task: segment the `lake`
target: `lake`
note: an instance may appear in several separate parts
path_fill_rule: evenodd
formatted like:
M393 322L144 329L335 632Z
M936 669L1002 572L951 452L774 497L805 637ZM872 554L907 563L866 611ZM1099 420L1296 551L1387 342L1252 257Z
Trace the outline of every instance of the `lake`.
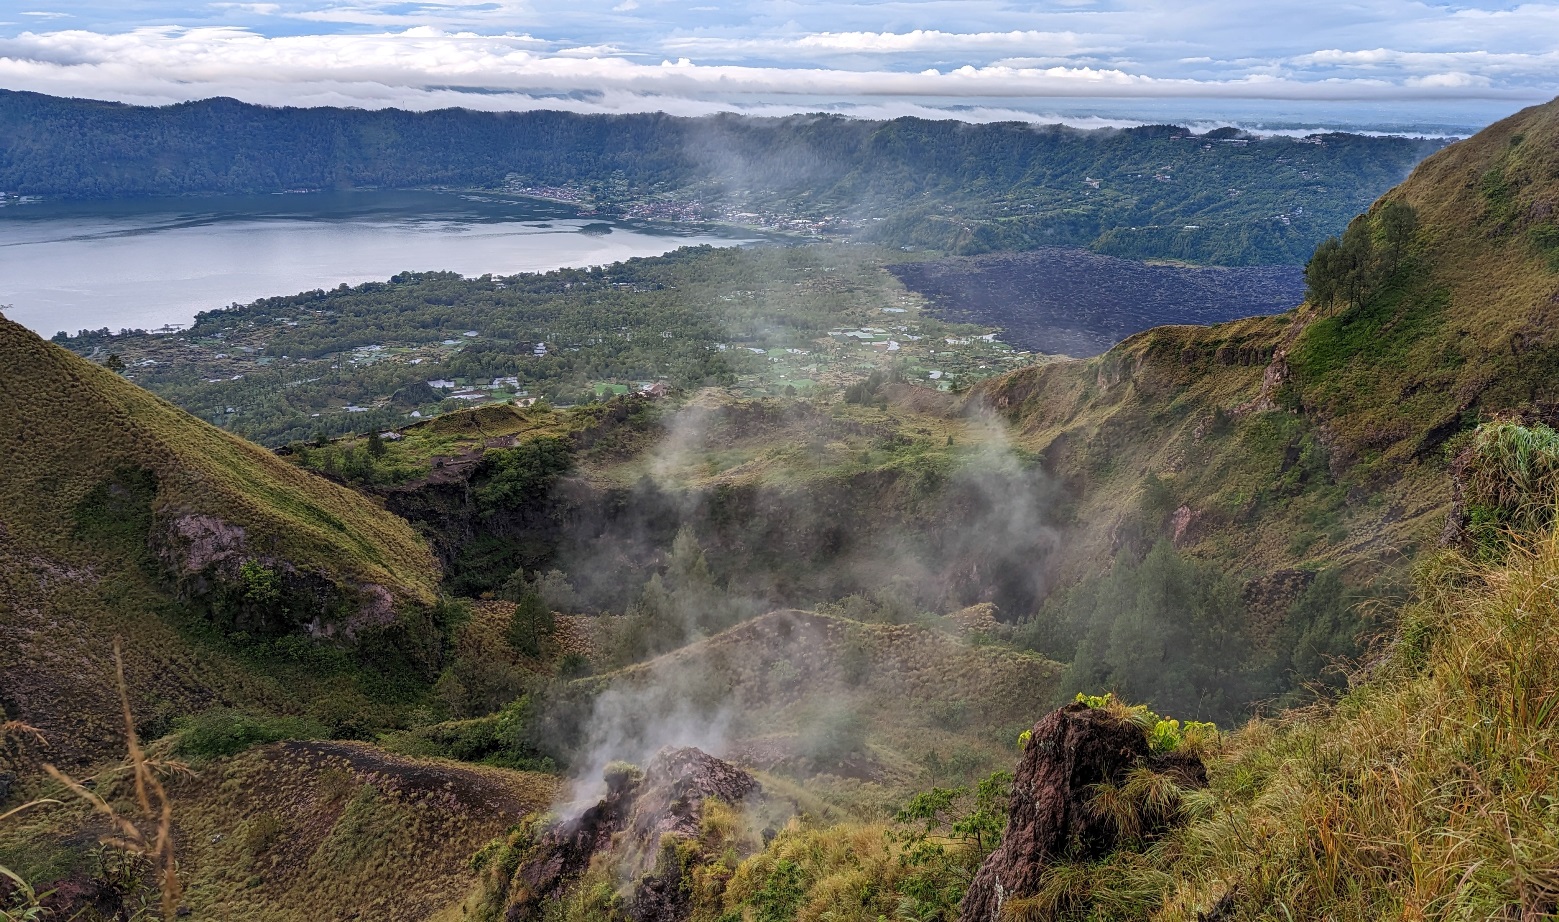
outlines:
M658 255L687 244L738 245L751 240L585 217L571 206L531 200L437 192L352 192L81 203L9 204L0 208L0 303L6 316L46 336L89 329L155 328L189 323L198 312L270 296L384 279L403 271L445 270L473 276L606 264L634 257Z

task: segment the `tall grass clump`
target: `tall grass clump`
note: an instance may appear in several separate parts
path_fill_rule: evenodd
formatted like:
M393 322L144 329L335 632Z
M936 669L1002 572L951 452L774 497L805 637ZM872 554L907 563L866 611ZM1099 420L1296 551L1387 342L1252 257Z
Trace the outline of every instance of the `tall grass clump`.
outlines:
M105 819L110 830L99 839L108 849L134 861L120 865L138 878L142 864L154 874L162 919L174 919L182 892L177 866L172 805L159 774L187 771L183 764L152 758L141 745L132 712L119 641L114 642L115 674L126 736L127 758L123 771L89 787L49 763L43 766L45 772ZM132 817L119 807L115 794L127 783L140 817ZM6 876L19 886L36 909L38 900L30 887L16 875L6 871ZM37 801L0 816L0 821L27 807L59 801ZM0 918L8 922L13 916L0 914ZM22 919L39 918L21 914ZM142 913L134 918L148 918Z
M1179 881L1154 918L1192 921L1218 904L1221 918L1379 920L1550 918L1559 913L1559 629L1559 536L1552 531L1513 542L1503 562L1489 563L1447 553L1423 565L1419 600L1404 611L1397 649L1379 670L1333 706L1250 726L1235 737L1228 757L1214 764L1211 790L1189 802L1197 820L1150 852Z
M0 863L0 883L10 890L6 903L0 906L0 922L32 922L44 918L47 911L41 903L42 898L35 889L22 875ZM46 746L46 740L38 729L19 720L0 721L0 742L11 736L30 737ZM46 797L32 800L0 813L0 825L29 810L48 805L60 805L59 801Z
M1468 543L1486 556L1497 556L1512 532L1534 532L1554 524L1554 497L1559 495L1559 433L1543 423L1527 426L1514 421L1501 421L1480 426L1456 462L1464 507Z

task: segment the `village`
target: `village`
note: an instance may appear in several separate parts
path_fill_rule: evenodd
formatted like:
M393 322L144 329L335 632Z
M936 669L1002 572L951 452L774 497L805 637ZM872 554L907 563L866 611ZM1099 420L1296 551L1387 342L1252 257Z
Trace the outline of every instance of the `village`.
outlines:
M276 299L268 309L215 314L189 329L99 336L73 343L83 354L105 363L113 354L131 380L206 406L203 417L238 430L345 432L400 424L454 410L492 404L571 406L633 395L658 400L701 385L660 361L677 354L724 369L715 385L739 399L801 397L824 401L841 399L849 387L877 371L931 390L955 393L983 379L1048 358L1013 346L994 327L940 320L921 296L906 289L879 267L866 269L833 261L847 251L827 250L828 258L806 259L768 282L704 290L715 327L700 329L672 324L653 334L638 327L589 333L543 325L529 342L507 320L485 329L480 314L468 315L470 327L402 326L401 335L423 327L426 337L366 339L342 330L343 315L311 298ZM599 283L617 299L640 297L661 283L603 278ZM465 280L462 287L508 294L508 281ZM631 354L662 359L622 361L611 356ZM650 334L656 345L639 346Z

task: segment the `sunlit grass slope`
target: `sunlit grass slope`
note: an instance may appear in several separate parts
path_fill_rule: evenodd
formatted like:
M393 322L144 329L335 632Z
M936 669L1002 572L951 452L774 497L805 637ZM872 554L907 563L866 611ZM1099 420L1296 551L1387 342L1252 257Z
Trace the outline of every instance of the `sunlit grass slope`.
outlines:
M80 535L78 509L91 493L118 472L141 470L155 476L157 488L151 512L157 517L193 513L214 516L245 529L257 551L322 567L342 579L382 585L411 601L431 603L436 575L425 545L405 523L364 501L358 494L301 471L270 452L199 421L108 371L42 340L15 323L0 320L0 412L7 423L0 431L0 453L19 462L8 465L0 489L1 513L12 540L73 562L91 564L98 549Z
M437 569L425 544L407 524L359 496L204 423L9 321L0 320L0 450L7 463L0 475L0 624L13 641L0 645L0 708L45 730L54 760L90 759L119 749L109 650L114 636L123 635L138 713L152 730L164 730L179 716L221 703L297 710L301 690L319 694L325 689L294 681L317 671L304 661L261 666L242 657L242 638L230 643L208 615L222 598L239 607L252 601L245 592L274 588L263 580L220 594L237 572L288 574L310 590L296 601L296 620L350 619L371 603L382 630L422 624L435 599Z

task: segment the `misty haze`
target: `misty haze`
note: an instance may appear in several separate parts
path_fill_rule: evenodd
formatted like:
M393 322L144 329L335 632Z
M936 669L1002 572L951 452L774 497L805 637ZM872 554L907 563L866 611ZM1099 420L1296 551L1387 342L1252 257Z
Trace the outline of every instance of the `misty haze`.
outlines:
M666 4L657 0L119 4L92 0L0 14L0 922L369 919L393 922L1001 922L1546 919L1559 917L1559 596L1559 99L1559 4L980 2Z

